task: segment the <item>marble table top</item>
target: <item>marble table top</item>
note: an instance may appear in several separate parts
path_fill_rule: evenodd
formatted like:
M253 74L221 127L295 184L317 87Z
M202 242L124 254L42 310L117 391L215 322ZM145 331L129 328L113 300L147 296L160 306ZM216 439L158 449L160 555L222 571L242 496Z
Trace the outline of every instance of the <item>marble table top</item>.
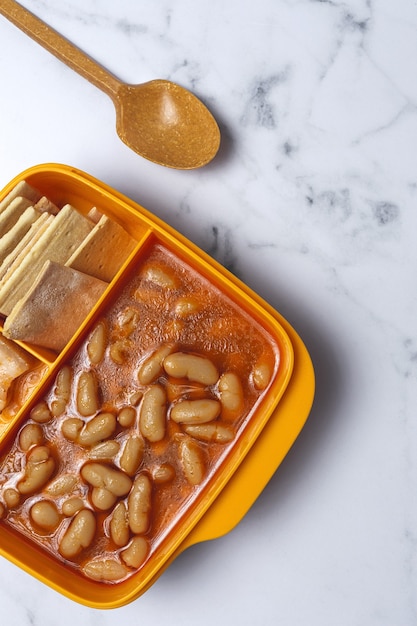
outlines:
M212 110L222 130L221 152L210 165L195 171L178 171L151 164L128 149L117 137L112 101L0 17L0 189L27 167L46 162L64 163L86 171L140 203L214 257L277 309L300 334L312 357L316 375L316 398L307 424L280 468L240 524L223 538L195 546L182 554L143 596L123 608L105 611L83 607L55 592L2 558L0 562L0 603L3 622L9 626L51 626L140 624L274 626L409 626L417 623L417 136L417 3L412 0L199 0L161 0L154 2L123 0L21 0L24 4L127 83L166 77L194 91Z

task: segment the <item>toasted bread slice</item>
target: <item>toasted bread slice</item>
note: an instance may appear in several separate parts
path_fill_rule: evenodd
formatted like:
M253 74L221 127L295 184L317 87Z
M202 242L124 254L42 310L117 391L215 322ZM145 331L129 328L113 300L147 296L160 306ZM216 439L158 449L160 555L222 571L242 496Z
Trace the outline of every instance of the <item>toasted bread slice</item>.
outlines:
M107 282L110 282L126 260L135 247L136 241L118 224L106 216L103 215L90 233L66 263L67 266L82 272L89 274Z
M30 343L60 352L69 341L107 287L107 283L72 269L51 261L46 261L34 284L22 299L16 303L5 322L3 332L5 337Z
M25 255L20 265L12 272L8 271L0 283L0 313L8 316L14 306L26 293L30 289L46 260L49 260L64 264L71 256L92 229L93 223L68 204L63 207L36 242Z
M38 201L41 197L41 193L36 189L23 180L18 183L6 196L0 203L0 214L5 210L14 199L18 197L22 197L30 201L32 205Z

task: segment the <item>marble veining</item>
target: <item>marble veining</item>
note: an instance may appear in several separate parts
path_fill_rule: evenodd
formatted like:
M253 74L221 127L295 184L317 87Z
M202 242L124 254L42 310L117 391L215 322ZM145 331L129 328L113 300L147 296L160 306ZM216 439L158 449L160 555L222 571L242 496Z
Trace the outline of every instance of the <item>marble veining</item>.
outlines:
M304 431L262 495L235 530L219 540L193 547L176 560L143 597L120 610L104 612L82 607L52 591L5 560L0 558L0 601L3 617L10 626L118 625L138 619L145 624L272 626L417 626L417 244L417 3L413 0L209 0L163 0L159 2L94 0L21 0L23 4L52 25L122 80L133 83L168 77L195 92L213 110L223 134L219 156L203 170L184 172L161 168L133 154L116 136L113 105L105 97L0 17L2 96L0 100L0 188L25 168L41 162L62 162L83 169L134 199L198 244L274 306L299 332L310 351L317 375L316 401Z

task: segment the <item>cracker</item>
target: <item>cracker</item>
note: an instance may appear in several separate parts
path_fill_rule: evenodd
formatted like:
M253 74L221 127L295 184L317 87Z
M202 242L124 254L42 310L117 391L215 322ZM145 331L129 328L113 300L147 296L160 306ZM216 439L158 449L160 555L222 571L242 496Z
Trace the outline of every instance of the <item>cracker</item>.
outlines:
M41 236L53 219L53 216L46 213L44 213L32 224L29 230L15 247L4 259L0 266L0 286L2 281L11 270L12 272L14 267L18 267L30 246L34 244L37 239Z
M89 274L107 282L111 281L135 247L137 242L117 223L103 215L90 233L66 263L67 266Z
M107 283L85 274L51 261L46 261L36 281L26 295L16 303L6 320L4 326L3 333L7 338L27 342L60 352L70 340L107 287Z
M6 256L15 249L18 244L30 229L31 225L39 218L40 212L33 207L27 207L14 225L0 238L0 263L2 263Z
M68 204L63 207L36 242L25 255L20 265L12 273L8 272L0 283L0 314L9 315L16 302L22 298L31 287L47 259L64 264L71 256L92 229L93 223L71 206Z
M21 197L18 197L13 199L0 215L0 238L11 229L21 216L28 207L33 206L33 202L25 198Z
M0 203L0 214L8 207L12 200L18 197L22 197L28 199L32 205L36 202L41 198L41 193L36 189L23 180L18 183L6 196Z

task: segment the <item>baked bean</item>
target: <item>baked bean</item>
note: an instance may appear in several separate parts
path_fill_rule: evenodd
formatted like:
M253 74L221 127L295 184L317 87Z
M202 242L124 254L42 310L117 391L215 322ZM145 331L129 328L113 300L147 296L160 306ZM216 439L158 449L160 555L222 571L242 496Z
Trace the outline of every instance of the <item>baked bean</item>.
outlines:
M138 569L144 562L148 554L149 550L148 542L145 537L138 536L133 538L131 542L127 548L121 552L121 557L123 561L127 566L131 568Z
M78 478L76 475L68 474L59 476L55 479L46 487L46 491L49 495L54 496L60 496L71 492L74 487L78 482Z
M218 387L220 395L220 398L223 408L234 413L240 411L243 407L243 389L239 377L233 372L226 372L219 378Z
M46 402L41 400L31 411L30 416L34 422L41 423L46 423L53 417Z
M196 313L201 309L201 305L199 301L191 296L185 296L177 300L174 307L174 311L176 315L182 318L185 318Z
M203 452L200 445L195 441L187 437L186 437L180 439L179 444L179 458L186 480L192 485L197 485L201 483L205 474L205 462Z
M61 518L55 505L53 502L46 500L41 500L32 505L30 511L30 515L33 522L44 530L53 531L58 527Z
M80 445L87 446L91 446L110 437L114 433L117 424L115 416L109 412L104 412L98 414L84 425L78 436L77 441Z
M150 266L145 269L144 276L145 280L149 281L153 283L159 287L166 289L175 289L177 286L177 280L175 276L169 268L163 268L159 266L155 265L154 266Z
M129 492L132 483L130 478L122 471L108 465L94 462L84 464L81 470L81 475L86 482L96 488L105 488L117 497L124 496Z
M265 390L271 378L271 370L269 365L265 362L258 362L255 366L252 373L252 377L255 388L259 390Z
M106 511L110 509L114 506L117 501L117 496L108 489L104 487L93 487L91 494L91 502L95 508L101 511Z
M160 441L164 438L166 429L166 392L162 386L155 384L145 392L140 410L139 421L139 425L141 433L145 438L152 442Z
M65 516L70 517L74 515L84 507L84 502L81 497L74 496L65 501L62 505L62 511Z
M185 425L183 428L186 433L191 436L202 441L218 443L228 443L233 440L235 434L233 429L230 425L217 422L197 425Z
M174 350L174 346L170 344L166 344L156 350L140 364L138 371L138 379L140 384L147 385L155 381L163 372L163 360Z
M5 516L6 512L6 507L0 501L0 519L1 519Z
M217 369L213 363L208 358L197 355L181 352L174 352L164 359L164 368L167 374L176 378L186 378L192 381L207 385L212 385L216 383L219 377Z
M42 427L38 424L28 423L21 431L19 437L19 445L21 449L26 452L33 446L42 444L44 441L44 435Z
M84 423L82 419L74 417L75 418L69 418L62 422L62 433L66 439L72 441L76 441L80 433L84 426Z
M100 322L93 330L89 338L87 345L87 352L89 359L92 364L96 365L101 362L104 357L107 344L107 331L106 326L104 322Z
M126 472L129 476L133 476L137 471L143 459L144 449L144 442L142 438L137 436L132 436L127 439L120 460L120 466L122 470Z
M13 508L18 505L20 501L20 496L21 498L19 491L13 488L8 488L4 490L3 495L4 501L7 507L9 508Z
M29 495L34 493L44 487L52 475L55 469L55 461L50 455L49 449L45 446L36 446L29 451L27 458L27 463L25 468L24 477L18 482L17 487L18 491L24 495Z
M65 410L71 395L72 380L73 376L72 368L69 366L64 366L57 374L55 382L55 400L51 404L51 412L54 417L61 415Z
M85 417L95 414L99 410L98 391L98 386L95 374L90 370L81 372L78 380L77 393L77 407L80 414Z
M96 530L96 521L94 513L88 509L81 509L73 518L61 540L59 546L59 553L65 558L71 559L75 557L84 549L90 546L94 538Z
M125 363L128 359L132 351L132 343L128 339L124 338L116 341L111 344L109 352L111 358L114 363L121 365Z
M136 477L131 491L128 497L128 518L131 531L136 534L141 534L148 531L150 524L151 507L152 485L151 481L147 474L141 473Z
M120 425L124 428L129 428L133 426L136 420L136 409L132 406L126 406L121 409L118 414L117 418ZM139 401L142 396L142 393L140 393Z
M82 570L85 576L97 581L112 582L122 580L128 573L128 571L124 565L114 558L103 558L99 559L94 559L83 566Z
M220 414L221 406L217 400L204 398L206 399L188 400L180 400L172 407L170 415L171 419L176 423L191 424L200 424L212 421Z
M165 483L170 482L174 479L176 474L173 466L169 463L164 463L157 467L152 470L152 478L156 484L161 484Z
M89 454L89 458L93 460L110 460L114 458L119 452L120 446L119 442L114 440L107 440L109 441L100 442L96 444L90 449Z
M113 541L117 546L122 547L126 546L130 537L128 518L126 506L124 502L119 502L115 507L110 522L110 534Z
M140 318L139 311L132 307L128 307L118 315L117 322L117 331L118 335L122 337L126 337L130 336L137 326L139 322Z

